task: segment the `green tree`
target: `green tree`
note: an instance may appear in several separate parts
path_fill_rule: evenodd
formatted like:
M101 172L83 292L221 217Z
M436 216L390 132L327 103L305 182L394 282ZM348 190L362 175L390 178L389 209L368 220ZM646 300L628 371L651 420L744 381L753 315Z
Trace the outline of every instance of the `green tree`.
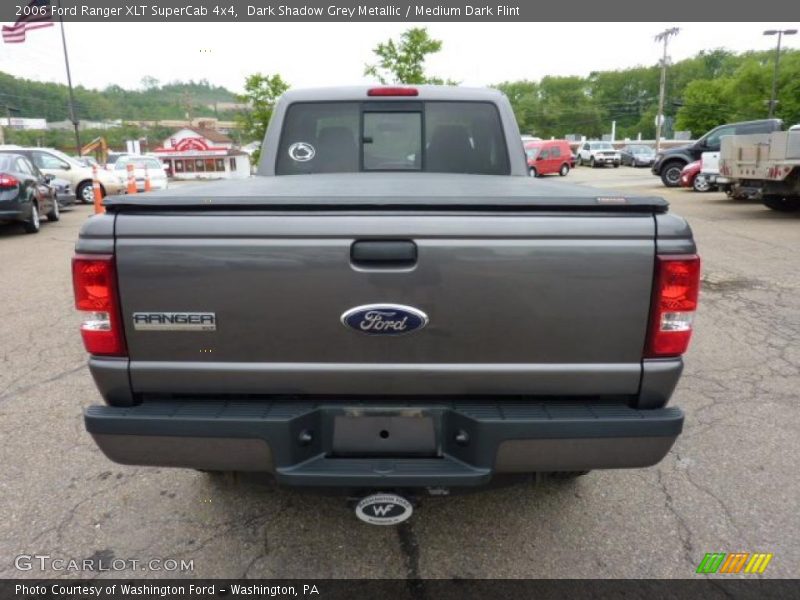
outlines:
M680 130L690 130L694 136L700 135L706 131L732 119L733 108L728 99L729 91L732 81L726 77L719 79L701 79L695 80L688 84L683 94L683 104L677 112L676 128Z
M245 93L239 97L239 101L250 104L250 109L239 113L237 120L241 126L243 139L262 142L275 104L279 96L289 89L289 84L284 81L279 74L271 75L264 75L260 73L256 73L247 77L245 84ZM255 152L252 160L257 163L261 152Z
M148 90L155 89L159 87L159 80L154 77L149 75L145 75L145 76L141 78L140 83L143 89Z
M399 42L390 39L386 42L380 43L374 48L373 52L379 60L376 64L365 65L364 75L374 77L382 84L392 83L413 84L439 84L458 85L454 81L426 75L424 65L427 56L439 52L442 47L442 42L430 37L426 28L412 28L407 30L402 34Z
M538 116L540 112L539 83L525 80L524 81L506 82L494 86L507 96L514 110L520 131L524 134L535 135L541 133L539 129Z

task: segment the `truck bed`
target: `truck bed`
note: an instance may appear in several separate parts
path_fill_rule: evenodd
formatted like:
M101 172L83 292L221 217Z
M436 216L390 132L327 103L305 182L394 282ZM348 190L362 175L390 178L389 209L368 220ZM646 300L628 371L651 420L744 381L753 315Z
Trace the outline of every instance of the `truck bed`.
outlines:
M495 210L513 209L520 210L599 210L666 212L669 204L660 197L641 197L566 183L562 181L503 176L419 173L387 173L383 172L303 175L276 177L253 177L246 180L225 180L202 184L188 184L144 195L128 195L105 199L107 210L195 207L218 208L342 209L365 208L375 209L410 208L425 210L478 210L482 209Z

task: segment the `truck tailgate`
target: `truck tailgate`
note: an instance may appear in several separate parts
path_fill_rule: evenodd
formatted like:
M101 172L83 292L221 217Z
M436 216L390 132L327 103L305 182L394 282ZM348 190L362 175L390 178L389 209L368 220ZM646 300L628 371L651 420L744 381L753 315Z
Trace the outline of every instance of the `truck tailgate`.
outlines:
M133 391L137 393L348 394L384 395L389 394L635 394L639 387L651 292L655 249L655 217L649 212L450 212L446 214L391 211L198 211L174 210L119 212L115 220L116 260ZM356 306L379 303L405 304L428 314L427 327L401 336L369 336L342 325L341 315ZM403 240L417 245L416 261L408 266L354 265L350 247L358 240ZM134 330L133 312L214 312L216 330Z

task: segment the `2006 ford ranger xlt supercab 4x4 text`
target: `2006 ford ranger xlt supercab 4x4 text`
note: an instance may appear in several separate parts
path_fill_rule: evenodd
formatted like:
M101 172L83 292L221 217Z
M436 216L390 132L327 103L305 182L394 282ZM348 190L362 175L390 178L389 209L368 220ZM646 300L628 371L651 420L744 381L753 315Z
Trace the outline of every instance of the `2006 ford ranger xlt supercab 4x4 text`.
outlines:
M646 467L663 459L682 430L683 412L666 405L680 376L697 302L700 263L689 226L659 198L622 196L578 186L529 178L519 131L507 99L497 91L453 87L297 89L278 100L265 139L257 177L105 199L107 212L89 219L80 233L73 264L76 305L86 316L81 328L92 374L106 404L87 408L85 426L108 459L124 464L272 473L278 484L386 492L359 502L360 517L376 523L399 522L411 512L400 493L436 493L489 483L495 475L510 473L578 473L593 469Z

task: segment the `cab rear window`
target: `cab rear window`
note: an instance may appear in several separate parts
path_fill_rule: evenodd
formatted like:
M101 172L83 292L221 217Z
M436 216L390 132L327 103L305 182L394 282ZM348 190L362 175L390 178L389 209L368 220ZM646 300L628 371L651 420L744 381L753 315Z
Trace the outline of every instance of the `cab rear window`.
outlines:
M482 102L453 102L383 101L379 102L339 102L297 103L290 106L286 113L276 164L276 175L372 171L410 171L506 175L511 171L498 110L493 104Z

